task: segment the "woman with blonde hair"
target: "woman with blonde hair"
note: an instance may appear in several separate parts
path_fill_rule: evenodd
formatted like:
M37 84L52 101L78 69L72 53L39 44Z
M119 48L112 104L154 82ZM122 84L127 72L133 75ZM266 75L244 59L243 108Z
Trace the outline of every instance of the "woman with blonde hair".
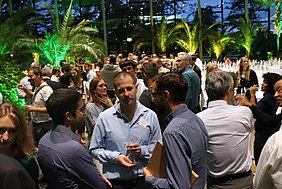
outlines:
M35 152L35 147L34 143L31 129L28 125L24 115L22 111L14 104L10 102L5 102L0 105L0 152L14 158L20 162L23 166L37 185L39 173L37 164L33 156Z
M215 63L208 63L206 66L206 78L207 76L210 72L218 70L218 65Z
M250 69L249 59L247 57L242 57L241 60L240 58L239 69L236 75L237 75L238 83L237 94L245 93L249 100L250 98L250 94L248 89L253 86L258 86L258 79L256 74L254 70Z

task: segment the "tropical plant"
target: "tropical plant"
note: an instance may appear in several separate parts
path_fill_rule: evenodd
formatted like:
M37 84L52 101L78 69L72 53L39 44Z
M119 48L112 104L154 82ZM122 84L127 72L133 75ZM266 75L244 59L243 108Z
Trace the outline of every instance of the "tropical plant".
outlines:
M226 28L225 28L221 31L215 31L210 34L209 39L210 45L213 52L215 53L216 59L218 62L219 57L225 49L227 45L233 38L227 35L226 34Z
M23 99L19 99L17 95L18 94L18 90L17 86L20 80L20 79L24 77L24 74L20 71L18 67L15 66L9 62L1 61L0 72L0 91L3 96L4 101L7 102L13 102L23 109L25 103Z
M280 39L282 27L281 12L282 4L281 0L257 0L257 2L263 3L265 5L269 7L274 6L276 10L274 16L274 27L276 31L277 35L276 41L277 43L277 52L279 55L280 45Z
M180 22L175 26L174 30L177 31L181 32L178 38L176 39L176 43L182 48L189 52L196 52L199 46L199 38L200 40L199 31L199 26L197 22L195 23L190 27L188 23L186 23L182 18Z
M149 25L145 25L140 23L135 26L133 31L132 36L134 43L134 47L133 51L137 52L138 51L142 48L145 49L148 47L148 50L151 45L151 41L152 37L151 26Z
M160 24L156 26L156 41L157 45L162 53L166 53L166 50L170 43L172 43L175 39L175 37L178 31L178 28L167 24L166 21L167 20L163 17Z
M246 51L246 55L249 56L251 52L251 50L252 44L259 28L258 26L254 25L253 25L251 21L247 21L245 17L240 17L240 22L233 22L234 25L237 26L238 30L239 31L235 33L236 43L238 46L243 47Z
M62 23L58 26L54 24L53 32L45 32L45 39L32 39L28 38L21 40L21 45L29 46L42 56L46 58L51 65L59 66L59 61L69 57L74 60L80 57L87 57L96 59L104 54L104 42L100 39L94 36L99 32L97 30L89 26L91 21L87 20L83 20L77 24L78 25L73 26L73 18L71 14L72 0L71 1L69 7L66 12L63 19ZM55 19L50 7L46 7L52 18L53 23Z
M12 15L11 17L7 18L4 22L0 24L0 55L4 55L13 53L15 49L16 47L17 49L17 43L20 39L24 38L28 38L32 36L32 33L30 27L33 24L35 24L41 21L41 20L30 15L36 14L35 13L35 9L31 8L27 8L25 9L17 12L13 14Z

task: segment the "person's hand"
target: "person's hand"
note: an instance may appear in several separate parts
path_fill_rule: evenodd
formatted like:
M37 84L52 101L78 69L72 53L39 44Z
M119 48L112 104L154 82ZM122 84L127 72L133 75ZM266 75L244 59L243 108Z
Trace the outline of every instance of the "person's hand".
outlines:
M258 89L254 86L253 86L249 88L250 92L250 95L255 95L257 90Z
M140 144L127 144L126 146L128 151L129 150L133 155L137 156L140 156L141 154L141 149Z
M120 164L126 167L132 167L136 165L136 163L132 162L128 157L122 154L120 154L117 159Z
M26 87L24 85L20 84L18 86L19 89L24 90Z
M35 110L35 107L30 105L26 105L24 108L26 111L31 112Z
M113 104L111 100L108 96L104 96L104 97L99 98L99 101L108 107L114 106L113 105Z
M109 187L112 188L112 184L111 183L107 178L105 175L101 174L102 178Z
M145 178L146 177L149 176L153 176L149 170L148 170L146 166L143 171L144 173Z
M244 106L248 106L248 107L252 106L252 104L247 98L245 95L237 94L235 97L236 105Z

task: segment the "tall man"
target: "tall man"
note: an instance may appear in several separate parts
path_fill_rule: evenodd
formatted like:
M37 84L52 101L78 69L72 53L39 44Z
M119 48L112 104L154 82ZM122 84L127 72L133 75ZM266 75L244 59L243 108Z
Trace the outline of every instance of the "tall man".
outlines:
M228 103L233 99L234 93L234 83L231 75L222 71L214 71L208 75L205 85L207 94L210 101L207 109L197 114L202 119L206 126L209 136L207 155L207 162L208 172L207 183L208 189L217 189L221 188L228 189L243 188L250 189L253 187L252 180L253 176L251 171L252 161L249 144L250 140L249 136L254 126L252 112L248 107L228 105Z
M40 68L34 67L36 68L33 68L29 69L28 74L30 84L35 88L34 92L29 91L26 87L22 86L19 86L19 88L25 91L28 97L29 97L33 100L32 101L31 105L26 105L25 108L26 111L30 112L32 126L33 128L33 135L37 144L42 136L46 133L52 128L53 124L52 120L48 113L47 114L46 104L47 100L49 97L53 92L52 88L43 80L42 76L42 72Z
M85 106L79 93L73 90L67 89L57 89L50 97L47 102L47 110L55 123L55 127L42 138L39 143L38 160L47 182L48 188L52 189L65 188L73 189L74 188L83 188L106 189L106 185L87 151L80 143L80 137L76 135L84 131L84 122Z
M187 83L183 77L174 73L167 73L162 76L158 77L152 88L152 92L155 102L159 109L163 114L168 115L165 121L168 124L163 134L163 141L167 157L167 166L168 178L154 178L149 171L145 167L144 172L146 177L146 181L150 183L155 188L163 188L186 189L191 188L192 169L200 176L192 188L197 188L201 189L204 188L207 174L206 159L206 154L208 135L204 124L195 114L190 111L185 103L185 98L188 88Z
M191 62L192 60L188 53L184 52L180 52L177 57L176 64L177 71L180 72L187 82L188 84L188 91L186 95L186 99L185 100L187 105L189 109L195 113L198 113L197 108L199 105L199 96L201 87L200 80L200 79L191 66Z
M136 99L137 88L136 83L136 77L129 73L125 72L121 72L116 75L114 81L116 94L119 101L112 107L101 113L98 118L95 126L90 145L90 151L93 157L99 160L103 165L103 170L106 176L113 185L113 189L145 189L147 188L144 181L143 169L146 165L154 148L157 141L161 139L161 133L160 128L156 114L151 110L139 103Z

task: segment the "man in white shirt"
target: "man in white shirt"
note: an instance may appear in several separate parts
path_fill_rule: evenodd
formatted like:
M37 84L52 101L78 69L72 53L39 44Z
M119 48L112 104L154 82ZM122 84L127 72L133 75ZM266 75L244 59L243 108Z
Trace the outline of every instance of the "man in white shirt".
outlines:
M42 76L42 72L40 68L31 68L28 72L29 81L31 85L35 88L34 92L29 91L26 87L22 86L19 86L20 89L24 90L27 96L32 99L32 101L31 105L27 105L25 106L25 110L30 113L31 118L31 122L33 130L33 135L36 143L37 145L39 141L43 135L49 131L53 127L53 123L51 118L48 113L46 107L46 103L49 97L53 92L52 88L43 80Z
M249 135L253 128L253 118L251 110L246 107L229 105L228 103L233 99L234 93L234 83L231 75L222 71L217 71L210 73L206 80L206 89L209 100L208 109L205 110L197 114L205 124L209 135L207 154L208 175L207 184L208 189L217 189L221 188L228 189L234 189L239 188L252 189L253 185L253 176L251 171L252 161L251 154L249 148Z
M282 139L281 141L282 135L282 130L280 129L279 131L275 133L269 138L264 147L261 153L258 163L254 180L254 188L257 189L267 189L269 188L274 189L278 189L282 187ZM275 97L280 107L282 107L282 79L278 81L277 81L274 86L275 93Z

